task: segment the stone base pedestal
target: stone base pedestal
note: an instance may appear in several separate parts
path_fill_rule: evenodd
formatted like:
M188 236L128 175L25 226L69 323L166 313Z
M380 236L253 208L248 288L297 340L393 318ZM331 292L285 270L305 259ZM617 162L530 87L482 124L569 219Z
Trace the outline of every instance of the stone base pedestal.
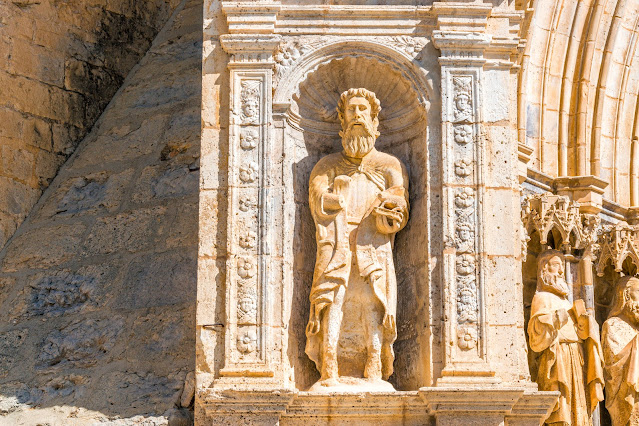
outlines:
M558 392L540 392L517 388L466 388L447 388L433 387L411 392L343 392L323 393L276 391L242 391L236 390L220 391L208 390L200 393L196 403L196 422L197 426L212 425L299 426L341 425L388 426L401 424L406 426L431 424L434 418L437 425L520 426L540 426L556 403Z
M237 426L241 425L262 426L272 426L279 425L280 418L295 395L289 391L250 391L232 390L218 391L210 389L199 393L196 400L195 424L199 426L209 425L222 426Z
M541 425L556 403L559 392L546 392L530 391L520 388L506 388L502 387L488 388L447 388L431 387L420 389L420 393L427 407L429 413L434 416L438 426L460 425L493 426L503 425L532 426L537 426Z
M373 392L318 394L306 392L300 392L294 399L281 419L281 426L287 426L352 425L388 426L395 425L422 425L429 424L430 418L423 401L417 392L406 392L372 393Z
M288 426L351 425L390 426L399 424L408 426L429 424L431 418L422 399L417 391L411 392L338 392L320 394L308 392L291 393L279 392L206 391L201 393L196 404L196 426L215 425Z

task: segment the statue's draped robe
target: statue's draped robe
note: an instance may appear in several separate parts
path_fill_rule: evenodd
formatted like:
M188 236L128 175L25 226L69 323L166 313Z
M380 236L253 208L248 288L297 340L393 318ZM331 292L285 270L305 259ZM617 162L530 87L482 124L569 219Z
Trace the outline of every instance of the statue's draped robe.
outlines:
M569 311L572 307L569 301L549 292L538 291L534 296L531 308L531 318L528 325L529 340L532 351L541 352L537 381L540 391L561 391L558 402L546 423L563 423L574 426L591 425L590 415L599 401L603 400L603 375L601 345L598 333L598 327L594 319L583 319L584 323L579 327L570 314L566 324L558 328L555 311L562 309Z
M310 294L310 317L306 332L307 337L306 352L321 372L321 351L323 332L320 327L322 316L333 301L336 290L342 285L348 287L352 267L357 267L362 280L376 270L382 274L373 284L373 292L383 307L384 338L382 344L382 374L385 379L392 375L394 355L392 345L396 337L395 317L396 313L397 287L392 252L394 233L388 234L379 232L376 225L376 218L371 212L379 205L382 197L397 200L404 218L398 230L405 225L408 215L408 179L404 167L397 158L374 149L360 161L348 158L342 153L331 154L321 159L311 173L309 189L309 204L316 228L317 254L312 286ZM348 194L344 194L348 210L332 210L326 206L325 194L334 194L334 181L337 176L349 176L352 181Z
M613 425L639 425L639 403L635 409L639 388L639 333L637 329L621 318L614 316L606 320L602 328L602 340L605 364L606 386L606 407L610 413Z

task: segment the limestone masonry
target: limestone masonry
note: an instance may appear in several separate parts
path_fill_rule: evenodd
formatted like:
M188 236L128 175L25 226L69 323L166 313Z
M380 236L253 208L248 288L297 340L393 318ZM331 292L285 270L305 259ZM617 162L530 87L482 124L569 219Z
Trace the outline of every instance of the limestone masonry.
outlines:
M394 1L260 0L5 0L0 2L0 425L541 425L639 425L639 64L639 0Z

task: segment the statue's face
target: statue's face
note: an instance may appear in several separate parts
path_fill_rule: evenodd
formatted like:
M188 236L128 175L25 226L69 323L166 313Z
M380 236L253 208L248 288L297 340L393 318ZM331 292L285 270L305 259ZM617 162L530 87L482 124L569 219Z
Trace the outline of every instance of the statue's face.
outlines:
M542 272L542 280L546 291L551 291L563 297L567 296L570 290L564 276L564 264L562 258L558 256L552 256L544 266Z
M628 299L629 300L636 303L639 302L639 279L631 279L628 284L626 288L626 292Z
M351 98L347 101L341 114L343 131L339 134L342 136L342 145L346 154L350 157L358 158L362 158L373 149L377 135L377 120L371 116L371 106L369 102L366 98L356 96Z
M564 269L563 263L560 257L556 256L553 256L548 262L548 264L547 268L549 273L556 276L557 275L563 275L563 267Z
M259 111L259 103L255 100L250 99L252 100L247 100L243 107L243 111L245 116L248 117L252 117L250 118L257 116L257 115Z
M627 318L636 325L639 325L639 279L633 279L635 278L629 280L624 291L625 297L624 312Z
M346 128L358 126L364 126L368 124L372 126L373 120L371 116L371 106L367 99L363 97L351 97L348 101L345 107L344 116L345 126Z

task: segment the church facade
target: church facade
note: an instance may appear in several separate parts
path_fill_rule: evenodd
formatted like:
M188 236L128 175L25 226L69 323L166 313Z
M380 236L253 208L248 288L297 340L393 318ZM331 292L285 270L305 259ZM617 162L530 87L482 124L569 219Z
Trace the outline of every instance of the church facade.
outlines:
M106 106L78 145L69 151L33 203L22 203L0 253L0 367L0 423L17 424L48 420L53 424L139 424L258 425L335 424L622 425L639 423L639 285L639 131L638 0L437 1L189 1L165 6L172 14ZM30 113L15 95L5 107L24 130ZM0 209L18 209L8 195L0 199ZM7 78L16 79L16 65L6 65ZM54 129L57 106L44 122ZM8 174L0 189L22 178ZM38 173L38 156L27 165Z

